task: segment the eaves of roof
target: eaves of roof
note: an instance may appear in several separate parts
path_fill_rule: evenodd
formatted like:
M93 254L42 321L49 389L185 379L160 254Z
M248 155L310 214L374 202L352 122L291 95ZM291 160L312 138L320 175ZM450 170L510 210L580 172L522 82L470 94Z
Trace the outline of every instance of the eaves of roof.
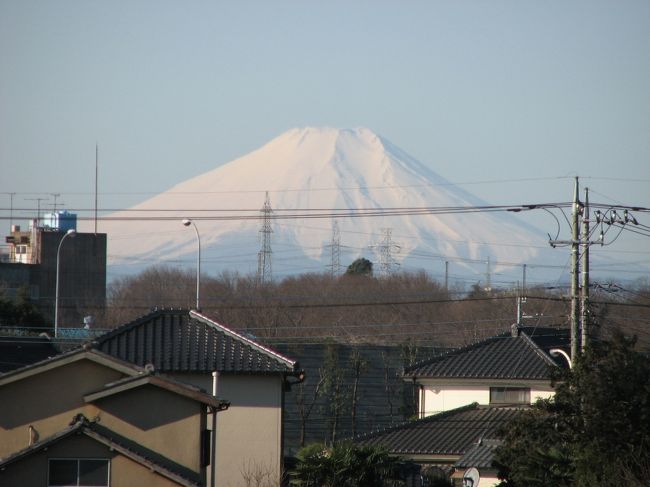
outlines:
M108 367L129 376L140 374L145 370L136 365L104 353L98 350L94 350L87 347L83 347L47 359L0 375L0 386L27 378L40 373L83 360L89 360Z
M75 434L83 434L140 464L152 471L184 487L198 487L202 485L199 474L130 440L106 428L88 420L82 415L77 415L69 427L22 450L0 461L0 471L4 470L12 464L21 460Z
M230 403L226 400L220 399L209 394L197 387L179 382L170 378L160 376L151 374L143 374L145 375L129 377L107 384L100 390L83 395L85 403L91 403L101 399L107 397L140 387L147 385L154 386L188 398L213 408L219 411L227 409Z

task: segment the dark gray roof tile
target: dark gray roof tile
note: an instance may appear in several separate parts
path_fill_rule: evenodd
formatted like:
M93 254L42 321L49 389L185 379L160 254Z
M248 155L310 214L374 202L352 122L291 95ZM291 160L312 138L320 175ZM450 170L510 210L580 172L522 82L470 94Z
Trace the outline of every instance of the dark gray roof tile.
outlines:
M297 363L258 343L245 337L214 321L193 311L181 310L157 310L130 323L126 324L99 337L93 342L95 348L126 361L142 366L152 364L157 371L168 372L186 372L209 373L213 371L237 373L298 373Z
M405 369L404 375L408 377L427 378L484 379L549 379L550 367L558 365L547 352L555 346L566 347L565 330L547 329L532 329L522 328L517 336L508 333L487 339L477 343L419 363Z
M372 445L381 445L385 447L393 454L404 455L409 454L442 455L463 455L472 445L477 443L479 439L487 437L494 438L505 425L524 410L523 408L507 407L479 406L475 403L470 405L402 424L394 427L364 435L356 438L355 442Z

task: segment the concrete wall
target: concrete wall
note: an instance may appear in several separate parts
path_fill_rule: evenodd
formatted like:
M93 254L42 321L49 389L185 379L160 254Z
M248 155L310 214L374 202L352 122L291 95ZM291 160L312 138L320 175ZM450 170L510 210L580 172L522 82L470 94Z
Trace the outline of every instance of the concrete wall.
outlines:
M420 402L419 407L420 417L423 417L464 406L476 402L482 405L490 405L490 387L531 387L530 399L533 404L537 399L550 397L555 393L549 383L545 384L540 382L532 383L519 382L515 383L476 383L458 380L457 382L467 382L463 385L425 383L420 395Z
M116 487L171 487L177 484L126 457L83 435L76 435L64 439L53 445L45 451L41 451L9 465L6 469L0 471L0 484L4 487L47 486L48 466L48 459L75 458L98 458L110 460L110 485Z

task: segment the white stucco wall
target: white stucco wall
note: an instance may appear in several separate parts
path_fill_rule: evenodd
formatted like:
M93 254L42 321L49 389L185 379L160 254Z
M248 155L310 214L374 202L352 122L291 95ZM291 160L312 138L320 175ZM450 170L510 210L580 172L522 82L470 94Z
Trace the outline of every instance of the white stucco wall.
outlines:
M508 383L504 382L484 383L473 383L469 381L464 381L468 383L462 385L450 384L423 384L423 389L420 395L420 402L419 406L420 416L428 416L460 407L476 402L482 405L490 405L490 387L530 387L531 391L530 396L532 404L539 398L549 398L555 393L549 384L537 383Z

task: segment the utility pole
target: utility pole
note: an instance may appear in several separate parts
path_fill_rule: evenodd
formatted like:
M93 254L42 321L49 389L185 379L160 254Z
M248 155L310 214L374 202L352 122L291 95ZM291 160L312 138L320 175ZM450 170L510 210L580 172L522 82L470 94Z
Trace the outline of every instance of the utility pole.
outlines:
M574 364L578 354L580 309L579 302L579 249L580 245L579 234L579 216L580 212L579 193L579 187L578 176L575 180L574 195L572 207L572 216L571 261L571 360Z
M271 225L271 216L272 212L269 195L267 190L264 204L261 210L262 224L260 231L262 243L261 249L258 253L258 280L261 284L272 280L272 262L271 258L272 254L271 245L271 234L273 231Z
M526 283L527 265L528 264L523 264L522 269L522 284L523 296L525 297L527 293L526 291L527 287Z
M582 224L582 242L583 246L582 255L582 291L581 314L581 350L583 353L588 344L589 336L589 288L590 284L589 279L589 248L590 244L589 239L590 224L589 219L589 188L585 188L585 197Z

